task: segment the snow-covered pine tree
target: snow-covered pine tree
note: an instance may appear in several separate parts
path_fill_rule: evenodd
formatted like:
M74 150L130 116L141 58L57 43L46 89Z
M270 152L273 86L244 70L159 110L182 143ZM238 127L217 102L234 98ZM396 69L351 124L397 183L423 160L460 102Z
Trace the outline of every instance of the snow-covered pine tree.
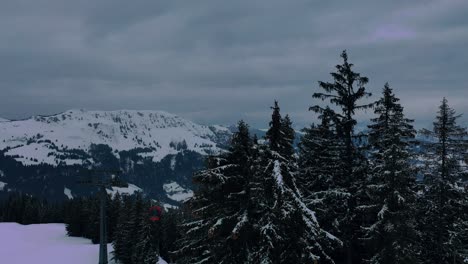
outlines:
M178 241L179 249L174 252L178 263L243 263L248 262L249 249L253 248L250 229L250 185L253 145L249 133L248 125L241 120L238 124L238 131L233 134L229 151L209 160L207 169L195 174L193 180L198 185L194 197L186 203L192 216L181 225L185 235Z
M334 80L333 82L323 82L319 81L319 85L326 93L314 93L312 98L317 98L323 100L328 100L330 104L335 105L341 112L332 111L333 119L336 123L337 139L343 142L344 151L342 158L344 166L341 174L333 175L333 179L336 183L338 192L350 194L341 202L346 205L347 210L336 215L336 225L340 227L340 231L338 234L344 243L344 256L336 260L348 264L361 262L362 258L359 253L359 235L362 217L357 210L359 206L365 198L364 188L367 168L367 162L353 142L354 135L354 129L357 122L354 118L355 112L371 108L373 104L358 104L361 100L372 95L367 92L365 86L368 82L368 78L362 76L352 70L353 64L349 63L346 51L343 51L341 55L344 63L336 66L337 71L331 73ZM323 113L327 109L319 105L316 105L309 108L314 112Z
M466 191L460 181L462 177L462 170L460 170L460 161L466 150L463 140L467 135L466 128L461 127L457 124L457 120L460 116L456 114L455 110L449 107L447 100L444 98L440 106L434 124L434 128L431 134L436 140L433 146L433 151L428 151L429 155L427 158L432 161L431 170L425 173L425 181L427 185L425 197L425 205L422 210L425 214L424 221L422 225L423 241L423 250L424 263L462 263L468 254L468 245L466 242L468 235L467 200L466 195Z
M128 236L126 240L131 241L131 247L130 251L131 257L131 263L134 264L140 263L140 257L137 252L139 249L138 244L140 237L140 232L143 228L144 222L143 217L144 213L148 210L149 206L145 201L141 192L137 192L134 196L134 201L132 209L129 223L131 232L127 234Z
M133 223L134 225L132 209L134 205L133 197L125 195L126 196L122 196L122 203L118 216L116 227L114 234L114 239L112 243L114 249L113 252L113 257L118 263L127 264L132 264L132 251L133 243L135 243L133 231Z
M95 195L87 199L87 206L83 207L84 214L86 215L86 224L84 227L84 237L91 239L94 244L99 243L100 235L100 229L99 224L100 220L99 209L99 195Z
M276 100L274 106L270 108L273 110L271 122L269 123L270 127L277 127L281 128L278 131L269 129L266 133L266 137L269 141L269 144L272 149L280 154L285 158L290 159L294 153L294 149L293 144L295 136L295 132L292 126L292 122L287 114L283 119L280 114L280 109Z
M340 242L332 236L320 228L313 211L307 208L297 187L296 178L297 165L293 153L286 151L292 149L293 138L290 137L292 129L290 120L281 118L280 109L277 102L275 102L270 127L266 135L268 145L260 146L259 157L255 165L255 171L252 188L252 199L255 203L253 218L255 219L252 228L254 234L255 244L250 254L249 263L260 263L264 264L275 263L313 263L317 261L321 263L333 263L327 252L332 245Z
M88 220L86 215L84 211L84 198L78 196L78 198L71 200L67 205L65 209L65 219L67 234L70 236L84 236L84 230Z
M374 112L378 117L371 119L369 136L371 167L370 183L367 187L371 198L370 204L365 206L372 219L371 223L364 228L365 234L364 238L367 243L367 251L370 255L369 263L380 264L406 263L411 264L417 263L420 252L419 242L420 238L417 229L415 209L416 194L415 189L415 171L411 167L409 160L410 156L408 150L409 142L416 134L411 124L413 120L405 118L402 107L387 83L384 87L382 96L375 104Z
M115 236L114 232L115 232L119 216L119 212L121 211L122 202L122 198L119 192L117 192L114 196L110 195L108 195L107 202L108 206L107 207L107 212L106 212L108 224L107 234L108 238L108 242L112 242Z
M160 221L161 229L161 236L157 238L160 240L159 249L160 256L165 260L170 263L174 263L173 256L169 253L176 250L176 241L181 238L182 234L179 231L178 226L180 225L183 218L183 211L180 209L170 209L166 211Z
M344 165L342 159L344 151L344 143L337 137L336 126L332 119L333 113L330 108L326 108L323 113L319 115L320 124L312 126L303 130L304 133L299 144L298 175L299 188L302 193L306 205L317 213L319 222L322 228L334 234L339 232L340 228L339 224L336 220L336 216L344 213L347 209L346 203L342 203L349 195L348 191L341 188L342 184L336 181L344 179L336 175L344 175Z
M134 248L132 256L132 262L136 264L152 264L156 263L159 258L159 245L158 240L160 236L159 223L153 223L149 221L150 215L148 211L143 210L137 219L138 223L136 233L137 240L135 242ZM149 208L151 204L147 200L144 204L144 207Z
M284 157L291 157L295 154L294 145L293 147L295 136L295 131L292 126L292 122L290 119L289 115L286 115L282 120L282 136L285 143L284 145L283 143L282 151L280 151L281 155Z

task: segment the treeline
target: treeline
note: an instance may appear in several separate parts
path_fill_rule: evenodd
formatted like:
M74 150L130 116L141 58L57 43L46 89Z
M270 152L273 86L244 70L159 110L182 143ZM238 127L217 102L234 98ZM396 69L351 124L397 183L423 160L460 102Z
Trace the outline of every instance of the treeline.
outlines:
M115 219L114 226L108 228L113 229L112 237L114 250L113 255L120 263L125 264L156 263L159 256L169 261L171 257L168 252L175 250L175 242L181 234L177 232L177 225L180 223L182 216L181 212L177 210L170 210L165 212L159 221L150 221L151 214L150 209L152 202L145 198L139 193L131 196L127 195L119 196L118 194L114 197L112 209L114 212Z
M100 239L100 199L99 195L95 195L88 197L77 197L64 203L64 222L66 226L67 233L69 236L80 237L91 239L94 244L99 243ZM114 232L116 225L117 214L119 213L120 199L120 195L116 195L116 199L112 199L112 195L108 195L106 201L107 228L108 242L112 242L114 237Z
M27 224L50 223L62 223L64 218L64 206L60 203L52 203L44 199L40 199L29 195L16 192L11 192L4 199L0 199L0 222L15 222L26 225Z
M325 103L316 103L309 109L318 115L319 122L305 129L297 152L293 149L294 132L289 116L282 117L278 103L274 104L265 143L261 144L249 134L248 125L241 120L238 125L238 131L234 133L229 151L208 160L208 168L195 174L193 179L197 186L194 197L186 203L189 213L181 226L182 236L177 242L177 249L173 253L177 263L397 263L464 263L468 258L468 204L466 178L467 130L457 124L458 116L444 97L435 118L433 129L424 131L430 138L416 158L413 144L416 132L410 119L406 118L399 100L389 85L385 84L379 99L374 102L365 99L372 95L365 89L369 79L353 71L353 64L349 63L347 53L342 52L343 64L337 65L331 82L318 82L322 92L313 93L313 98ZM366 132L356 133L356 115L367 109L373 110L375 117L371 119Z
M177 226L182 216L179 210L172 210L166 211L160 221L154 222L150 221L150 208L153 204L152 200L145 198L140 192L133 195L121 195L118 193L113 196L108 195L106 203L107 237L108 243L112 243L114 249L113 254L114 258L119 260L121 264L155 263L159 255L168 260L171 259L169 252L175 250L175 242L179 235L177 232ZM100 201L99 196L76 198L67 202L64 211L64 220L68 235L89 238L95 243L99 243L100 235L100 227L99 223L100 217Z
M108 194L106 202L107 240L114 245L113 256L123 264L150 263L155 263L159 256L168 260L172 259L168 252L175 250L175 241L181 236L177 231L177 225L181 223L182 213L178 210L171 210L164 212L160 221L150 222L150 209L152 202L140 193L133 195L122 195L118 193L113 196ZM87 197L78 197L68 201L53 203L24 193L12 192L0 201L0 222L15 222L23 224L65 223L67 234L74 237L82 237L90 239L96 244L100 242L100 199L99 195Z

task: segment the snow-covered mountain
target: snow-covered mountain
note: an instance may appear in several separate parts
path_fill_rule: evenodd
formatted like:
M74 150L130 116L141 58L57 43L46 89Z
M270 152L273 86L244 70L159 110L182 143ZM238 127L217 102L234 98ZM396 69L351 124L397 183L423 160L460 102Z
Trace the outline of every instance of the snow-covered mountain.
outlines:
M5 150L5 155L11 156L26 165L43 163L57 165L60 161L69 164L81 164L85 162L76 155L70 155L70 150L82 150L87 152L92 144L104 144L109 146L116 154L120 151L140 148L148 150L143 155L150 157L156 162L171 154L177 154L182 149L188 149L204 155L220 151L219 145L224 142L229 134L229 129L219 126L209 126L199 125L175 115L161 111L136 111L132 110L106 111L69 110L63 113L50 116L34 116L26 120L0 122L0 150Z
M69 199L92 192L89 187L78 186L77 181L82 177L86 177L84 170L91 168L99 168L118 169L122 171L122 180L129 183L129 187L123 188L115 187L108 192L130 193L141 190L154 199L159 200L169 207L175 206L192 195L192 173L204 167L204 156L223 151L232 133L226 127L200 125L173 114L161 111L139 111L133 110L101 111L70 110L63 113L49 116L34 116L28 119L11 121L7 120L0 122L0 192L19 191L55 199Z

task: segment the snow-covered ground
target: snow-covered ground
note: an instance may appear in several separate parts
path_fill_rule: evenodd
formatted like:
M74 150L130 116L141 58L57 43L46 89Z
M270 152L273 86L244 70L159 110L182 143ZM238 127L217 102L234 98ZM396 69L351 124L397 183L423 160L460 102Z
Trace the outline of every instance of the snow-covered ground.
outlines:
M11 264L92 264L98 263L99 245L92 244L90 240L82 238L67 237L64 224L46 224L22 225L15 223L0 223L0 263ZM115 264L111 259L111 254L112 248L110 243L108 247L109 257L109 264ZM168 264L164 261L160 260L158 264Z
M70 237L66 236L65 224L48 224L22 225L15 223L0 223L0 254L2 263L17 264L43 263L46 264L61 264L65 263L70 264L94 264L98 262L99 246L92 244L90 240L82 238ZM109 254L112 250L111 244L108 247Z
M163 185L163 190L167 193L167 197L175 201L182 202L192 197L193 195L193 191L189 189L186 189L181 186L176 182L171 182Z

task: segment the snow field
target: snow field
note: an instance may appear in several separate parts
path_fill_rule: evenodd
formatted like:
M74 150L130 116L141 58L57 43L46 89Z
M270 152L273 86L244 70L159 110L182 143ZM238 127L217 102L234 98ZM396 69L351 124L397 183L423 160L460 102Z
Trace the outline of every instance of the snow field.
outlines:
M45 224L23 225L15 223L0 223L0 263L11 264L93 264L98 263L99 257L99 245L92 244L90 240L84 238L70 237L66 236L65 224ZM109 264L116 264L111 260L112 256L112 247L109 243L108 250ZM162 259L160 259L157 264L168 264Z

